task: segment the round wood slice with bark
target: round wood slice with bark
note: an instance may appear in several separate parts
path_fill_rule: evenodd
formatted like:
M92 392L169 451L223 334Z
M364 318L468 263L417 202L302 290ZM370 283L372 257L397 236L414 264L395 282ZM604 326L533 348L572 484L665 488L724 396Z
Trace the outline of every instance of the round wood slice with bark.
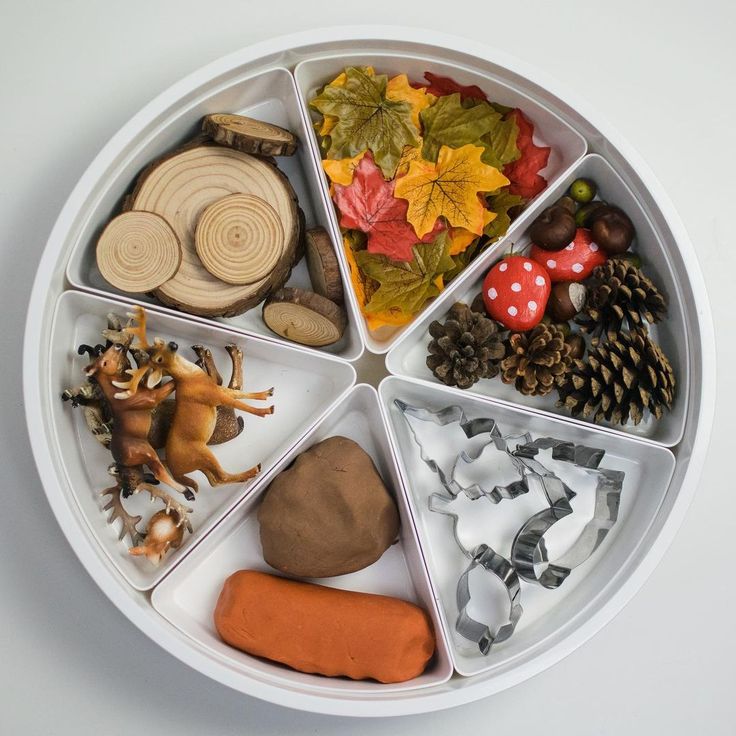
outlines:
M154 212L166 219L180 240L182 248L182 263L175 276L155 290L155 296L165 304L201 316L235 316L260 303L270 292L283 286L289 276L296 257L297 245L301 237L301 225L295 192L285 175L274 165L260 158L232 149L210 144L189 147L154 163L141 174L129 201L130 209ZM283 231L284 247L278 262L268 275L250 284L230 285L209 273L204 267L196 252L195 235L197 222L205 209L222 198L235 193L253 195L267 202L277 214Z
M333 302L318 294L297 288L286 287L272 293L264 303L262 311L263 320L274 333L294 342L315 347L330 345L338 341L343 335L347 322L345 311Z
M111 285L125 292L142 293L150 291L162 285L176 274L182 261L182 248L178 237L166 220L158 214L143 211L121 213L108 223L97 242L96 261L101 274Z
M269 156L286 156L293 155L297 147L297 138L288 130L266 122L239 115L221 113L208 115L203 118L202 125L203 132L212 137L215 142L248 153Z
M343 286L337 257L329 236L324 228L318 227L307 231L305 236L307 264L312 287L316 293L336 303L341 304L344 298Z

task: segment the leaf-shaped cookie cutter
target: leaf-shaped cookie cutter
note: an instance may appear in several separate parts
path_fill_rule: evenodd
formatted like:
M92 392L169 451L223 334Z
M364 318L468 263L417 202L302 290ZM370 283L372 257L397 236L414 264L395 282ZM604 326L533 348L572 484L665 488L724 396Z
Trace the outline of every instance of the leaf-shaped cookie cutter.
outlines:
M574 569L589 559L605 538L617 520L625 474L622 470L601 469L599 465L605 454L604 450L571 443L549 437L545 437L516 447L512 454L529 470L527 481L538 478L543 485L551 507L532 516L519 530L512 544L511 559L516 571L524 579L550 589L558 588ZM553 478L562 483L535 459L539 450L552 449L552 459L572 463L597 477L594 513L578 537L561 557L551 563L548 557L544 536L554 523L573 512L568 501L555 485ZM540 575L536 569L541 565L547 565ZM540 470L548 474L541 475Z

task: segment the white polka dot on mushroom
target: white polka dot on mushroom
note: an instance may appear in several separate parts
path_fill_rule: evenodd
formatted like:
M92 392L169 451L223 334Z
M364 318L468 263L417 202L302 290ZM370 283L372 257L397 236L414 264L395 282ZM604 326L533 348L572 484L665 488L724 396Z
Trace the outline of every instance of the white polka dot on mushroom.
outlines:
M538 306L536 302L532 300L530 300L527 305L528 309L533 312L537 310Z
M497 298L498 294L496 289L492 287L487 292L490 299L493 300Z
M595 252L599 251L599 247L596 243L592 242L591 242L589 246L590 251Z
M516 316L518 312L517 308L514 306L509 306L507 312L508 310L508 314L512 316Z
M532 264L528 262L525 262L523 265L524 270L529 271L533 270L532 269Z
M499 267L499 271L504 272L507 270L508 266L508 264L506 263L502 263Z
M544 276L540 275L538 275L535 279L535 284L538 286L544 286L546 282Z
M547 260L546 264L548 268L554 268L557 266L557 262L555 260L551 259L550 259L548 260Z
M515 292L520 292L521 290L521 284L518 282L513 282L511 286L511 290Z
M572 267L572 271L576 273L579 273L583 271L583 265L579 263L575 263Z
M574 250L575 244L574 246L574 242L571 242L570 244L566 246L565 250L571 251Z

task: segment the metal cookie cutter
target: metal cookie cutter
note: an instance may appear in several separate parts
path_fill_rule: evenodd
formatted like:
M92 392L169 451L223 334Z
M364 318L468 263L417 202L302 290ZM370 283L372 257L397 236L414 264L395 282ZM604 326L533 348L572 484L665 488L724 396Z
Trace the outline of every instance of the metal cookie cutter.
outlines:
M547 437L519 446L513 453L529 470L528 482L540 482L551 506L533 516L520 528L512 545L511 559L519 575L530 582L537 582L546 588L553 589L559 587L572 571L588 559L599 546L617 520L621 493L625 476L625 472L598 468L605 451ZM540 449L552 449L553 459L569 462L597 476L597 482L594 514L581 533L563 556L553 562L549 561L544 536L552 525L572 512L566 486L534 459ZM538 574L538 566L547 566Z
M502 642L512 635L523 612L520 602L521 591L519 577L510 561L485 544L480 544L470 551L465 547L458 533L458 515L451 510L453 498L440 493L434 493L429 496L429 510L452 517L453 523L453 533L458 546L470 562L459 578L456 591L456 598L459 613L455 625L456 631L463 637L476 643L481 653L487 656L494 642ZM470 572L478 566L496 576L505 587L509 598L510 606L508 621L502 624L494 634L488 625L475 620L468 615L467 608L471 600L470 581Z

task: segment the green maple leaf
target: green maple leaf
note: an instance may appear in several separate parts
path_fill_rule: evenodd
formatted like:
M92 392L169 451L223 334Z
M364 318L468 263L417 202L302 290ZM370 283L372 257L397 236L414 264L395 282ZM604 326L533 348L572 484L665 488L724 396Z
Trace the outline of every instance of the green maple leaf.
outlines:
M365 309L369 313L397 308L408 314L413 314L419 311L427 299L438 295L441 291L435 282L438 276L454 268L454 262L448 254L450 245L445 231L432 243L420 243L414 246L414 260L409 262L394 261L383 255L360 251L355 253L356 260L364 274L378 282L380 286L373 294Z
M509 214L510 209L517 206L523 205L525 201L521 196L506 192L502 192L487 199L488 209L496 213L497 217L488 224L484 229L484 235L492 241L502 237L507 231L511 223L511 218Z
M393 177L404 147L418 145L417 130L411 118L411 105L407 102L386 99L387 75L369 76L358 68L349 67L345 69L346 80L343 86L326 86L320 94L311 100L310 105L323 114L333 116L338 120L331 130L327 158L336 159L352 157L367 149L372 151L374 160L387 180Z
M503 166L519 158L521 154L516 145L518 134L518 127L514 118L504 120L503 114L487 102L478 100L468 100L462 102L459 94L455 93L441 97L431 106L420 112L423 129L423 141L422 156L429 161L436 162L441 145L457 148L470 144L484 148L481 160L485 163L501 170Z

